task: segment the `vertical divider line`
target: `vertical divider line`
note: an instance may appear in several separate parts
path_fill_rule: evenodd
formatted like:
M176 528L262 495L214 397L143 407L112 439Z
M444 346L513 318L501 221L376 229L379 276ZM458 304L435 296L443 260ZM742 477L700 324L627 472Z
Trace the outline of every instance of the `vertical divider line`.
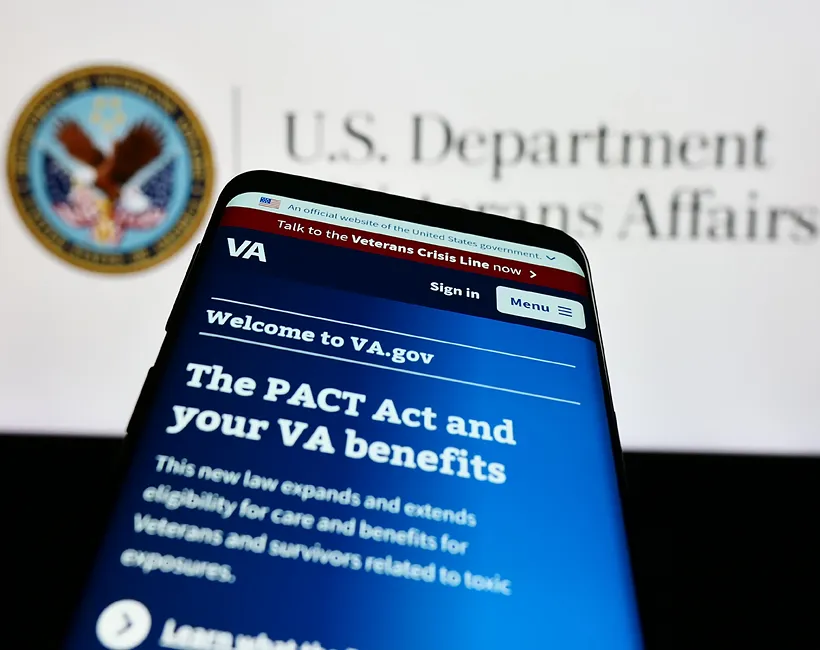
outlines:
M234 85L231 89L231 144L233 168L233 176L238 175L242 170L241 153L241 87Z

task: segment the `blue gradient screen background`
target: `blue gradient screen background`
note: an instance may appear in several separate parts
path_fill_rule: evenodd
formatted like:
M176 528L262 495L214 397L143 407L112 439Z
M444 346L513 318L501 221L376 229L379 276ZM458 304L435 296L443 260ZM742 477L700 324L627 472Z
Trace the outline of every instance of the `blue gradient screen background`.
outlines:
M267 263L229 257L225 238L249 238L248 231L221 227L180 323L180 333L158 390L66 648L75 650L101 647L94 630L98 616L108 604L123 599L138 599L151 611L152 629L140 647L159 647L165 621L275 639L318 642L323 648L368 650L537 648L632 649L642 647L595 342L582 336L449 311L412 302L415 290L406 272L422 265L255 232L251 238L265 243ZM404 530L415 528L437 538L443 534L470 544L463 555L292 527L184 508L172 511L143 499L144 489L161 485L218 494L238 503L248 497L255 504ZM371 556L435 567L434 583L276 556L136 532L136 513L181 523L276 540ZM475 514L474 527L261 491L157 471L158 454L203 465L358 493ZM505 466L506 482L500 484L345 457L345 432L350 427L360 437L439 453L451 445ZM435 354L432 363L396 365L346 347L338 350L208 323L208 308L284 325L379 340L385 348L396 346ZM284 379L294 388L305 381L316 391L328 386L368 395L358 417L262 400L269 376ZM188 428L174 435L165 432L174 422L173 405L183 405L271 421L259 442ZM123 552L129 549L227 565L231 580L223 581L122 565ZM257 391L251 398L187 386L189 363L219 365L234 377L255 378ZM207 336L204 332L275 344L567 400L559 402ZM514 422L515 446L448 434L445 427L449 414L499 424L506 418ZM570 364L572 368L222 302L216 297ZM399 408L429 406L436 414L437 431L373 421L371 415L386 397ZM465 572L510 580L510 595L467 589L462 578ZM310 431L325 424L337 453L317 453L300 448ZM308 422L308 433L291 448L283 445L277 418ZM339 288L342 275L349 288L356 280L393 291L396 300ZM440 567L459 572L463 583L453 588L438 581ZM451 281L467 274L438 270ZM374 262L383 272L371 273Z

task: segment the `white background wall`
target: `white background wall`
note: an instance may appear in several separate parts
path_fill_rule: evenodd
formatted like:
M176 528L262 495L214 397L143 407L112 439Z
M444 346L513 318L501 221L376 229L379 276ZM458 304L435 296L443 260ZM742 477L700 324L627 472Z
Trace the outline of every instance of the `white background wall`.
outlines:
M172 85L192 106L207 128L217 167L217 188L242 169L269 168L471 206L522 203L532 221L539 219L539 204L562 202L573 217L569 229L585 246L591 261L624 446L631 449L793 453L820 453L820 309L818 252L820 145L820 48L815 33L820 11L808 2L695 0L685 3L579 1L572 3L414 3L411 9L385 2L158 2L38 1L4 4L0 12L0 38L7 63L0 70L0 127L4 144L22 106L38 88L62 71L97 63L115 63L144 70ZM0 187L0 431L122 435L196 241L165 264L127 276L91 273L68 265L44 249L24 228L4 183ZM608 125L612 131L734 133L765 129L765 167L694 170L660 165L605 168L589 154L584 164L535 167L522 163L494 181L490 164L465 165L453 159L423 166L412 161L412 116L423 112L443 115L455 129L553 131L561 135ZM742 213L753 190L761 213L776 205L799 211L815 225L813 231L784 224L776 240L668 238L669 204L676 188L712 188L710 205L727 204ZM287 151L286 115L297 114L301 148L310 146L310 116L324 112L329 144L321 161L297 162ZM387 161L329 162L326 154L347 149L355 157L364 149L343 133L342 121L353 112ZM628 220L640 190L647 196L662 234L651 238L645 220ZM597 231L577 219L581 207L600 221Z

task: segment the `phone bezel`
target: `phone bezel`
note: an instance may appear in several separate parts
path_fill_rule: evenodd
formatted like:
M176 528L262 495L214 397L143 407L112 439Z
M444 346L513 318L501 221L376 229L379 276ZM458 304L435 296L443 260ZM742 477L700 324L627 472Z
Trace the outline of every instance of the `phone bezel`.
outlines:
M88 555L81 560L87 568L83 588L78 592L73 612L75 616L91 577L94 561L100 549L144 429L143 423L155 393L156 383L168 361L178 335L179 316L184 312L205 257L201 252L208 250L217 236L220 217L231 199L246 192L270 194L406 221L429 227L435 227L542 248L566 254L580 265L586 277L591 309L587 322L593 325L612 452L617 478L620 504L625 525L629 558L637 602L640 628L645 641L646 627L642 613L644 609L635 550L635 523L630 511L623 456L610 386L588 258L579 242L563 231L545 226L499 216L310 178L263 170L256 170L240 174L229 181L216 200L200 243L196 247L165 328L166 334L155 362L148 372L128 426L120 459L111 478L111 486L100 508L99 526L94 535L94 544L88 546ZM66 624L73 624L74 616Z

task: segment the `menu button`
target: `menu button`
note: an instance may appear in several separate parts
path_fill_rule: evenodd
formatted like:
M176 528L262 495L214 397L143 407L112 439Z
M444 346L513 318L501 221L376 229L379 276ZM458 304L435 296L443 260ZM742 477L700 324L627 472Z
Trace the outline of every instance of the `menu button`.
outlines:
M582 329L586 328L584 309L582 303L570 299L506 287L498 286L496 290L497 304L497 310L504 314L533 319Z

